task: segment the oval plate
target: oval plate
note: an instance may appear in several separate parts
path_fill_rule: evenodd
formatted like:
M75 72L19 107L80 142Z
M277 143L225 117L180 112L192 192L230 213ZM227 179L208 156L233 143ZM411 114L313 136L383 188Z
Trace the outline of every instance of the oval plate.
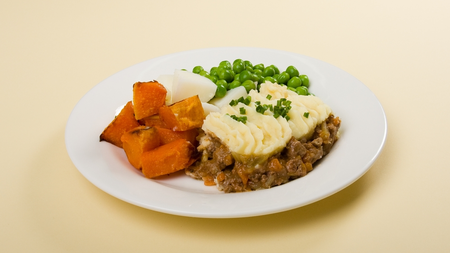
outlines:
M341 69L319 60L290 52L258 48L210 48L176 53L148 60L118 72L92 88L77 104L71 113L66 126L65 137L67 151L75 166L89 181L108 194L134 205L160 212L189 217L222 218L249 217L280 212L300 207L314 202L336 193L360 178L373 164L384 146L387 134L387 122L383 108L373 93L361 82ZM114 117L116 108L132 100L132 85L138 81L147 81L156 79L162 74L173 74L175 69L191 69L198 64L207 69L217 65L223 60L233 61L238 58L248 60L255 64L276 65L281 71L290 65L296 66L300 73L308 75L311 83L310 91L320 98L331 107L335 115L342 119L341 137L332 150L308 175L281 186L259 191L227 194L220 192L214 187L204 186L202 181L195 180L185 175L183 171L156 179L147 179L129 164L123 150L105 142L99 142L99 135Z

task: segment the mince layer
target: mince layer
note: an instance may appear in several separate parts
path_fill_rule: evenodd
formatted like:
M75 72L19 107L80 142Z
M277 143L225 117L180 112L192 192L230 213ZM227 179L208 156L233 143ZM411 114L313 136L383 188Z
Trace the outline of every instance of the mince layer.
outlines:
M313 170L313 165L329 153L333 145L338 139L338 132L341 122L339 118L331 114L326 120L316 126L311 137L307 139L303 138L299 140L293 137L288 141L285 148L281 151L271 156L262 163L254 163L260 158L253 156L240 161L235 160L229 148L216 137L204 133L200 141L204 143L200 145L198 150L201 154L201 158L195 163L185 170L186 174L193 178L203 180L206 185L216 185L219 190L226 192L240 192L271 188L304 176L308 173Z

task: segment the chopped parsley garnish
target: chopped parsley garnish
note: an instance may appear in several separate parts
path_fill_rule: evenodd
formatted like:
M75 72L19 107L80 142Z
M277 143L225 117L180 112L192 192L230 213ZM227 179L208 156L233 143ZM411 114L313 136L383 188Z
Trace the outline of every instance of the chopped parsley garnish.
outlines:
M274 117L277 118L281 116L287 120L290 120L290 116L288 114L291 108L291 102L285 98L280 98L282 99L277 100L275 106L271 104L263 104L259 101L255 101L255 106L256 112L263 114L268 110L272 112ZM242 97L236 100L232 100L229 104L231 106L235 106L239 104L237 103L242 103L246 105L249 105L251 101L251 97L247 96L246 98ZM245 124L247 120L246 116L239 117L235 115L230 115L230 117L236 120ZM246 111L244 107L239 108L241 114L246 114ZM266 98L269 100L273 97L269 94ZM303 115L306 117L308 116Z
M244 97L240 97L240 98L236 100L232 100L229 104L230 106L234 106L238 104L239 102L245 104L245 105L249 105L251 101L251 96L247 96L244 100Z
M256 108L256 112L263 114L265 114L263 113L267 110L264 110L264 107L260 105L257 105Z
M237 100L234 100L230 101L229 105L232 106L234 106L238 104L238 101Z
M238 117L240 116L225 114L231 117L233 119L239 122L243 122L241 123L246 124L247 120L247 116L242 116Z
M256 111L259 113L264 114L264 113L268 108L269 110L269 105L265 104L264 105L258 104L256 107Z
M281 99L277 101L277 106L276 104L273 108L274 117L277 118L280 116L281 116L284 118L288 117L288 113L292 107L291 106L291 101L290 101L285 98L281 98ZM290 120L290 117L289 118Z
M302 115L306 118L310 117L309 116L309 112L306 112Z
M249 96L248 96L244 99L243 103L246 105L249 105L251 101L251 97Z

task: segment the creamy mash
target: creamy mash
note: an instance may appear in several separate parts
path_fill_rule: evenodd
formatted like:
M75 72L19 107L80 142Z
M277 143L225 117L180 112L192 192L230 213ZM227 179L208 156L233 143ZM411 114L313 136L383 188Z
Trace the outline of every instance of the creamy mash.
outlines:
M332 112L329 106L322 102L322 100L314 96L305 96L299 95L283 86L269 82L261 84L260 91L252 90L248 94L251 98L248 104L240 102L235 105L226 105L222 107L220 112L211 112L206 118L202 128L207 134L219 138L230 150L233 156L237 161L244 162L253 157L258 157L259 162L284 149L291 137L298 139L311 137L315 128L329 117ZM290 109L286 115L287 117L280 116L276 118L273 111L269 110L262 112L257 110L258 105L276 106L280 99L284 99L290 102ZM233 115L237 117L246 117L245 123L237 120L232 117Z

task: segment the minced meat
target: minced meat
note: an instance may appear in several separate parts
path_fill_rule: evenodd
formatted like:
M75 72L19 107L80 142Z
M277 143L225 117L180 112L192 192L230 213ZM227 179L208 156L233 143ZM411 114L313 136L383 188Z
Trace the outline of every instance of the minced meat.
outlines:
M329 153L332 147L338 138L338 132L341 122L339 118L331 114L325 121L316 127L313 136L308 140L304 139L298 140L293 137L290 139L283 151L270 157L261 164L254 166L235 161L228 147L217 138L210 136L207 145L201 148L202 156L196 163L186 169L186 174L194 178L203 180L206 185L217 185L218 189L227 192L239 192L270 188L276 186L286 183L294 179L304 176L313 169L313 164Z

